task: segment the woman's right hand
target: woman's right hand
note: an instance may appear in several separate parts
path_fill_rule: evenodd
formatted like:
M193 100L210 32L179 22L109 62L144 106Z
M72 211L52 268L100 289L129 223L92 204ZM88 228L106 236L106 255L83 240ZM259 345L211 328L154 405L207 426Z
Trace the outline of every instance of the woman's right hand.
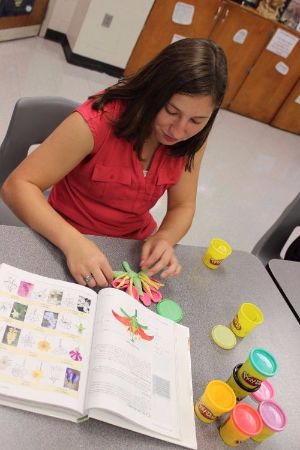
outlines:
M82 285L87 285L92 288L97 285L100 287L107 287L113 278L112 269L106 257L97 246L96 244L85 237L81 234L75 241L69 242L67 248L64 248L64 252L66 257L68 267L72 275L77 282ZM87 283L83 278L91 274L94 277Z

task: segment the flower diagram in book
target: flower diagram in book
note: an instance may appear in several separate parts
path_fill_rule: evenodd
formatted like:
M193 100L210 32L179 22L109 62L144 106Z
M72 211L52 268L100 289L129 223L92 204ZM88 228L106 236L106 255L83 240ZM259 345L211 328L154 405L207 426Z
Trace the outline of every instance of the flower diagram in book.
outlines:
M137 316L137 310L135 310L135 314L131 316L122 308L120 308L120 310L123 315L120 315L113 310L112 309L112 313L117 320L122 324L126 326L130 334L131 340L133 342L140 338L144 340L150 341L155 337L147 334L143 331L148 329L148 327L139 323Z
M87 350L86 339L92 324L92 318L90 312L92 300L79 289L70 287L58 286L52 280L31 278L27 279L11 271L4 274L0 288L0 380L17 383L17 378L21 382L26 382L30 386L37 387L38 383L43 383L43 389L51 391L56 388L58 392L63 392L67 395L78 395L79 385Z

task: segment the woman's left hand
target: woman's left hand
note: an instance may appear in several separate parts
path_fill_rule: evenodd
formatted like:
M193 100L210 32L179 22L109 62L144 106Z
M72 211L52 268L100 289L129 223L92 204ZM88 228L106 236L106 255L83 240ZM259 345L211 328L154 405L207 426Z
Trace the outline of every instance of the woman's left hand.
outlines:
M181 267L179 263L175 254L173 246L165 239L159 236L153 235L146 240L143 246L141 254L141 260L140 265L143 270L147 270L148 276L152 276L159 272L163 270L161 274L161 278L165 278L174 276L179 274L181 270Z

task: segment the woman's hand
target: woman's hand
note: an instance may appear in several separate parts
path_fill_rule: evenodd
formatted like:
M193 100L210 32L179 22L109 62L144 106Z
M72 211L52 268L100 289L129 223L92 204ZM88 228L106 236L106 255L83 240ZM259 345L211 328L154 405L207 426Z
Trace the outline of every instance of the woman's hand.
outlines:
M77 239L69 242L67 248L64 248L64 251L69 269L72 275L77 282L82 285L87 285L92 288L97 285L101 287L107 287L113 278L112 269L106 257L97 246L97 245L85 237L83 236L77 236ZM84 278L91 274L93 277L90 281L86 282Z
M179 263L175 254L173 246L165 239L156 235L153 235L147 239L143 246L141 256L141 260L140 265L143 270L147 270L147 274L150 276L154 275L162 270L161 277L164 278L171 277L179 274L181 270L181 267Z

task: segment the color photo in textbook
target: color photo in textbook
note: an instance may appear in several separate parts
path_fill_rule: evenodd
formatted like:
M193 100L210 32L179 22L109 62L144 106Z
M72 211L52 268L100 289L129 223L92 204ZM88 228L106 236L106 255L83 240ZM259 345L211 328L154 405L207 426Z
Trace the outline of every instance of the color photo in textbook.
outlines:
M26 15L31 14L35 1L36 0L0 0L0 17L17 16L22 15Z

